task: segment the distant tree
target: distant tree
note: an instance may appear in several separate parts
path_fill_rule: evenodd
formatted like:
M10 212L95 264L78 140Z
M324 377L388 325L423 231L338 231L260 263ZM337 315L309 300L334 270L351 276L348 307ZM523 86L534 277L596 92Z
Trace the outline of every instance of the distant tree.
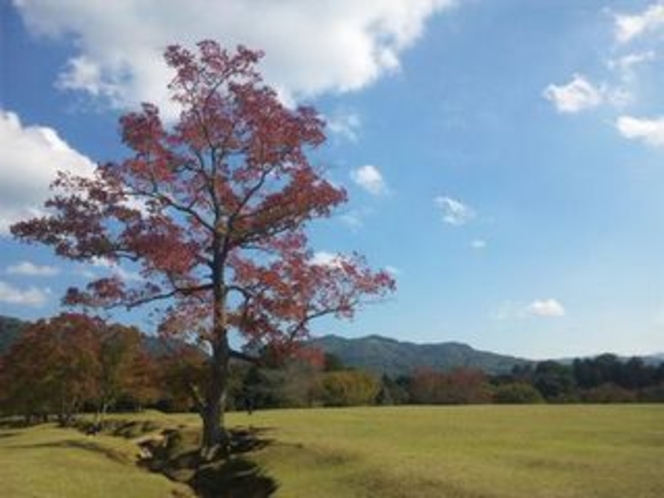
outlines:
M634 390L647 387L654 384L656 379L656 372L655 368L646 365L642 359L637 357L632 357L622 365L620 377L617 381L623 387Z
M124 326L119 324L103 325L98 329L99 353L99 365L96 394L98 413L101 420L109 409L123 396L127 396L133 393L139 395L138 391L145 388L148 381L143 377L146 359L142 350L141 335L137 328Z
M322 375L317 391L317 398L321 401L324 406L346 406L373 405L380 388L380 384L376 378L370 374L365 372L347 370L343 371L328 372Z
M64 313L47 320L41 320L29 326L14 344L3 360L2 371L3 384L7 390L3 395L5 404L29 418L37 414L56 413L59 421L63 425L69 425L85 401L94 398L98 387L97 381L100 368L98 344L96 333L102 325L102 321L80 314Z
M275 91L264 85L255 66L261 54L242 47L230 54L211 41L199 42L197 55L179 46L170 46L165 53L166 62L176 73L169 85L173 102L181 108L178 122L169 129L163 124L156 106L145 103L141 111L128 113L121 120L122 138L133 154L121 163L100 164L93 179L60 175L54 186L59 191L46 204L48 215L14 225L10 230L20 240L53 246L58 255L77 261L105 260L130 261L140 266L143 281L127 282L115 277L98 279L83 289L70 289L65 300L71 304L132 307L159 302L169 302L161 328L162 334L189 334L208 347L204 390L191 393L203 423L202 456L210 459L220 450L227 450L229 441L223 418L228 390L230 356L234 355L227 338L232 331L251 342L274 344L286 353L292 344L308 336L309 321L328 314L347 319L364 299L383 296L394 288L394 281L386 271L372 272L359 255L340 257L328 264L316 264L303 229L310 220L327 216L346 198L345 192L324 180L307 159L307 152L324 142L323 122L312 108L289 109L280 103Z
M555 401L559 402L566 401L572 401L576 385L572 368L566 365L553 361L545 361L537 364L533 374L533 385L547 401Z
M615 403L632 402L637 400L637 396L636 392L612 383L604 383L602 385L582 391L582 400L586 402L595 403Z
M418 369L411 378L410 390L411 400L418 404L453 404L486 403L491 401L491 389L486 376L481 370L460 368L447 373L441 372L431 369Z
M575 359L572 366L574 378L577 384L580 388L590 388L598 386L604 382L603 374L595 363L593 359Z
M198 347L184 343L171 342L168 346L168 352L155 360L157 367L157 377L156 382L160 391L158 406L162 410L172 412L185 412L196 409L195 400L205 391L208 380L207 373L207 354Z
M538 390L534 388L531 384L523 382L513 382L499 385L494 389L493 396L493 402L501 404L523 404L540 403L544 401L543 397Z

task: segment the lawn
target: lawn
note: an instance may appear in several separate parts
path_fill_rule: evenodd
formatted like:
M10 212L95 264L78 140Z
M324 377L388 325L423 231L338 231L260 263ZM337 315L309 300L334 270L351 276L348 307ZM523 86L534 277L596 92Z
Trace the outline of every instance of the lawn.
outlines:
M268 428L263 434L274 442L249 456L279 482L278 497L385 497L475 497L664 497L664 406L647 405L557 406L516 406L406 407L263 411L252 414L229 414L229 425ZM106 437L90 438L67 431L46 427L21 431L0 431L0 497L131 497L167 496L169 483L158 476L145 473L127 464L133 457L131 444L123 439ZM197 425L195 416L160 416L160 423ZM91 443L105 450L86 447ZM113 448L122 458L105 449ZM88 492L75 493L84 487Z

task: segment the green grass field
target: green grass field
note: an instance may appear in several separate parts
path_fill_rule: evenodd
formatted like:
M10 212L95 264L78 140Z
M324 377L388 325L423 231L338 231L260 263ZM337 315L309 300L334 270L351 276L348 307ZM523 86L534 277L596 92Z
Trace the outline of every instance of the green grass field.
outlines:
M269 446L249 456L279 482L278 497L457 497L461 498L498 497L664 497L664 406L645 405L559 406L526 406L404 407L309 410L278 410L228 416L230 425L268 428L264 435L274 440ZM29 430L0 430L0 497L112 497L135 498L171 496L176 485L157 475L145 473L131 465L135 451L128 440L103 436L93 438L51 427L38 427ZM165 424L199 424L196 416L148 416Z

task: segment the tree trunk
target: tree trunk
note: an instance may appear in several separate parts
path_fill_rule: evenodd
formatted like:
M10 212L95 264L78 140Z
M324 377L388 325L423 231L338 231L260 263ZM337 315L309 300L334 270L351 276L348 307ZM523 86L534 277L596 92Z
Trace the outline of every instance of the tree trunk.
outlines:
M204 405L201 411L201 416L203 424L203 430L201 446L201 455L204 460L211 460L219 454L227 455L229 450L229 440L224 421L224 417L228 379L229 348L225 332L213 349L213 353L210 359L210 377L207 385Z

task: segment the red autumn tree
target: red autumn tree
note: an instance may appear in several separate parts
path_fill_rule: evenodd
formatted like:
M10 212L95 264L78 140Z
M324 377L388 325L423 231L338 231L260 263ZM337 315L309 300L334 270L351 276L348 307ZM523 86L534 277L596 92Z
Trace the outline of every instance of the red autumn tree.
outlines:
M330 265L315 264L303 229L309 221L326 216L347 197L344 191L327 182L310 162L307 153L324 142L324 124L312 107L285 108L273 90L264 84L255 66L262 54L241 47L231 54L212 41L199 42L197 54L179 46L168 47L164 60L176 73L168 88L181 113L174 127L163 124L156 106L148 104L121 119L122 139L132 154L123 162L100 164L93 179L61 175L54 184L57 193L46 203L48 215L13 225L12 233L22 241L50 244L59 255L79 262L102 258L115 262L130 261L140 266L142 282L126 282L116 277L97 279L85 289L70 289L65 299L70 304L131 307L162 301L166 303L161 331L165 334L191 334L209 346L208 380L196 400L203 422L202 455L209 457L228 444L223 418L230 356L229 334L234 331L256 346L269 344L282 351L308 335L310 320L325 315L349 317L362 300L380 297L394 288L394 281L385 271L372 272L359 255L340 257Z
M105 324L97 331L97 338L99 345L99 365L96 397L98 423L102 421L108 410L123 396L132 397L139 402L152 388L149 377L150 360L142 345L141 333L137 328L125 326L120 324Z
M59 422L63 425L69 425L84 402L96 396L99 367L99 345L97 333L103 322L84 315L71 313L64 313L47 320L41 320L29 326L20 336L3 359L2 376L5 381L4 391L5 401L12 411L23 414L28 420L35 415L57 414Z

